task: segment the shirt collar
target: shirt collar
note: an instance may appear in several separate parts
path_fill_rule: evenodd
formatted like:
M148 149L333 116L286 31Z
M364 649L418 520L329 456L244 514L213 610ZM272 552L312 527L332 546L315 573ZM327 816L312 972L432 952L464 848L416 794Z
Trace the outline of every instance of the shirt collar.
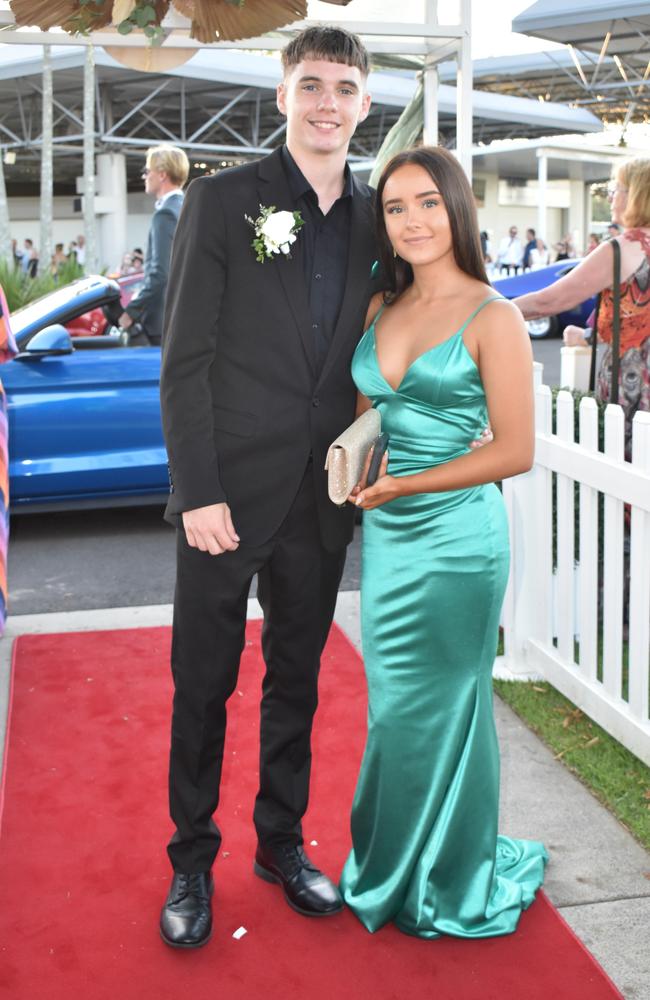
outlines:
M317 197L311 185L300 169L285 144L281 149L282 162L287 178L292 197L296 201L305 195L311 193L317 204ZM346 162L344 174L344 185L341 198L351 197L353 193L352 175L348 164Z
M173 195L182 194L182 188L174 188L166 193L156 200L155 205L156 210L162 207L167 200Z

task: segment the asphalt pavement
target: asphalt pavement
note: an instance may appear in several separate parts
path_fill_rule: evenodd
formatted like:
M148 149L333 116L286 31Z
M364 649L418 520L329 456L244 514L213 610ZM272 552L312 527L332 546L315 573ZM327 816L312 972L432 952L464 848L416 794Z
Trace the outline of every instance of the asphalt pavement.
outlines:
M167 604L173 600L175 550L174 531L163 519L163 508L158 506L124 508L13 516L8 560L9 604L12 615L18 615L101 608ZM544 377L551 386L559 380L561 340L533 341L534 358L544 364ZM349 551L341 589L346 591L359 589L359 532Z

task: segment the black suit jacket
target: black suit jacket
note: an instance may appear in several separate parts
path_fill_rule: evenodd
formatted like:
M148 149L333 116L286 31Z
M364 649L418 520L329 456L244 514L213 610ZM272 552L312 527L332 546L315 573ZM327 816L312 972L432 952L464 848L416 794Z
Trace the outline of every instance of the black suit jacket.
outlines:
M294 209L278 149L263 160L194 181L188 191L175 236L166 309L161 384L162 417L173 485L165 516L180 527L181 512L226 500L243 544L259 545L274 535L291 506L312 453L321 538L329 550L345 544L352 535L353 509L339 509L327 498L324 464L328 445L354 418L356 393L350 372L351 358L362 331L369 298L376 289L370 272L376 258L372 190L354 179L347 282L336 329L322 369L317 373L308 300L300 257L300 234L289 259L282 255L258 264L251 242L255 233L244 217L257 218L260 204L280 211Z
M149 229L145 263L145 276L143 286L126 308L127 313L135 320L140 322L147 336L153 341L159 343L162 335L165 296L167 287L173 239L183 201L183 195L179 193L168 196L160 208L154 212Z

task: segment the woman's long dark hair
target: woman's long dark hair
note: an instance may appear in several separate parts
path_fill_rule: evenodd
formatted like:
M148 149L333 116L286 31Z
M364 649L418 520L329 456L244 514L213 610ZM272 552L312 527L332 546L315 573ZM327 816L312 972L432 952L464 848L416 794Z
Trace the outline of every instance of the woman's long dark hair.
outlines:
M376 198L376 224L379 246L380 261L385 280L384 301L389 304L395 301L413 281L413 272L410 264L399 257L395 258L385 225L383 206L383 190L388 179L397 169L412 163L425 169L435 183L444 201L450 224L453 251L455 262L462 271L484 283L489 284L482 253L477 215L471 186L459 162L453 154L441 147L423 147L403 151L393 157L385 167L378 184Z

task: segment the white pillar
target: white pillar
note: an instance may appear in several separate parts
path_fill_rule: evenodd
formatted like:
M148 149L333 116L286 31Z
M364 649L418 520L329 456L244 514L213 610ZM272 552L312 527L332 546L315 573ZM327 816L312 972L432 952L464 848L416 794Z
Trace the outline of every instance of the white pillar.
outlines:
M94 151L95 137L94 133L95 85L94 47L90 42L86 47L86 57L84 71L83 136L84 204L84 231L86 248L85 261L85 269L87 273L94 273L98 270L97 257L95 219L95 172Z
M581 255L584 251L586 244L586 230L587 222L584 211L585 207L584 190L584 182L581 180L575 180L571 179L569 182L570 197L569 202L569 218L568 229L573 237L577 254Z
M53 249L52 230L53 220L53 93L51 55L51 46L43 45L42 87L42 114L40 200L40 222L39 273L44 274L49 270Z
M436 63L429 64L425 57L423 75L424 99L424 128L423 137L425 145L437 145L439 140L438 111L438 72ZM437 4L438 0L426 0L426 25L438 25Z
M547 243L547 191L548 169L548 158L546 153L539 149L537 153L538 159L538 206L536 235Z
M4 155L2 148L0 146L0 260L6 260L12 263L10 227L7 196L6 191L3 159Z
M456 153L470 181L472 177L472 150L473 128L472 86L473 82L471 54L471 0L460 0L461 24L463 34L460 43L458 55L456 125Z
M127 247L127 199L126 156L121 153L105 153L97 156L97 195L102 207L98 220L98 254L101 267L107 266L110 272L117 268Z

